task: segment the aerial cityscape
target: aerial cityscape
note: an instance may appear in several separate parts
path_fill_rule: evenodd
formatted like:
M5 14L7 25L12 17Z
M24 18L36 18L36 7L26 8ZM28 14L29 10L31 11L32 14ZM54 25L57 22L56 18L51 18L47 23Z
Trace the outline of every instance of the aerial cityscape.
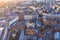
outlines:
M60 0L0 0L0 40L60 40Z

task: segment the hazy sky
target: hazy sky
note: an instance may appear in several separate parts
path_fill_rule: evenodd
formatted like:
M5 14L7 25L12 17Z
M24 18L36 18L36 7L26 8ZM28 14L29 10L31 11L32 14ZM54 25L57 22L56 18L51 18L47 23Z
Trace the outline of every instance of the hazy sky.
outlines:
M0 0L1 1L24 1L22 0Z
M13 0L0 0L1 1L15 1ZM17 1L24 1L22 0L14 0ZM30 1L31 0L29 0L29 1Z
M10 2L13 1L33 1L31 0L0 0L1 1L6 1L4 2L8 1ZM57 1L59 0L55 0ZM40 1L41 1L42 0L40 0Z

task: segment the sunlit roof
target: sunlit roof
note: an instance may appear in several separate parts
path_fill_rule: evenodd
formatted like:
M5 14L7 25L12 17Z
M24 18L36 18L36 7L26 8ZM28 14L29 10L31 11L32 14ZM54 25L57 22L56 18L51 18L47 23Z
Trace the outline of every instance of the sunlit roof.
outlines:
M5 28L0 28L0 30L3 30Z

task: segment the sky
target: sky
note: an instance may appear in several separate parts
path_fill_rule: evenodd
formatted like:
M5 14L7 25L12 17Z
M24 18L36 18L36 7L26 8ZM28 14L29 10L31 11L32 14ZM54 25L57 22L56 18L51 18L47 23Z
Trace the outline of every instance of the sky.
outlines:
M30 1L28 0L0 0L1 1L6 1L4 2L9 1L7 2L16 1ZM39 1L43 1L41 0L36 0ZM46 0L44 0L44 1L45 1ZM57 0L57 1L58 1L59 0Z
M0 1L22 1L22 0L0 0ZM24 0L23 0L24 1Z
M31 0L0 0L1 1L7 2L18 1L23 1L21 2L26 1L33 1ZM36 0L39 1L43 1L41 0ZM60 0L55 0L58 1ZM45 1L46 0L44 0L44 1Z

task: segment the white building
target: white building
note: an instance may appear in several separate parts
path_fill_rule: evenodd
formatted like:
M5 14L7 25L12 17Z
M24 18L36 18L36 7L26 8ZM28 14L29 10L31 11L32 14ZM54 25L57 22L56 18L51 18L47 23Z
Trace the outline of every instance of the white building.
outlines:
M55 1L57 0L35 0L38 2L46 3L51 4L55 4Z

